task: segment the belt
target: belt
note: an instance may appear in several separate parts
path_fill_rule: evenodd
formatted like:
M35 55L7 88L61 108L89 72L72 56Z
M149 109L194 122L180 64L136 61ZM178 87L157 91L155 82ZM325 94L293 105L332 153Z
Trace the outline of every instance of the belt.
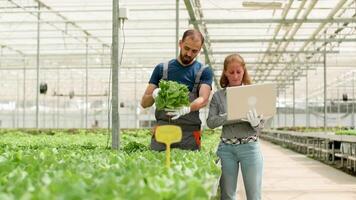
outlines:
M258 136L256 135L251 135L253 136L249 136L241 138L236 138L236 137L229 139L231 138L226 138L220 137L222 142L226 144L231 144L235 145L240 144L244 144L252 142L256 142L258 140Z

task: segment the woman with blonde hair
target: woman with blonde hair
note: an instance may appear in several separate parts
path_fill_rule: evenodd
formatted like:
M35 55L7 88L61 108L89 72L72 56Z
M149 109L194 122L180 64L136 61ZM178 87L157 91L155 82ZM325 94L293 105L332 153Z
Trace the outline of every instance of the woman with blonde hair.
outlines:
M247 115L245 120L228 121L226 111L226 87L237 87L243 85L247 85L251 84L251 80L246 68L246 65L242 57L238 54L233 54L226 57L224 62L224 66L220 80L221 89L215 92L210 103L209 112L207 123L208 127L213 129L217 127L222 126L221 140L218 147L217 154L221 161L222 173L220 181L221 193L221 199L224 200L236 199L237 179L240 165L247 197L248 200L257 200L261 199L261 190L262 178L263 160L258 139L258 133L263 127L264 121L261 116L258 116L255 109L250 110Z

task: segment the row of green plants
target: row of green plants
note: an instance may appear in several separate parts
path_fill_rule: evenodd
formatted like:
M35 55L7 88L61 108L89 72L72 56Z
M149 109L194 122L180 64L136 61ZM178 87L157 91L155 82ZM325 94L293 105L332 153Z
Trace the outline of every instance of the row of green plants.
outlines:
M121 143L119 152L107 147L108 135L106 129L88 130L66 130L43 130L39 132L33 131L29 134L22 130L0 130L0 200L35 199L64 199L68 200L75 199L123 199L127 200L150 199L164 200L173 199L189 200L204 199L212 199L216 194L216 184L221 172L219 166L215 165L216 158L215 151L219 138L219 134L205 133L202 139L203 146L201 152L195 152L173 149L171 157L172 161L170 170L165 167L165 152L150 151L148 146L151 135L150 130L126 130L122 132L120 139Z
M282 128L277 128L277 130L288 131L304 132L308 133L309 132L324 132L324 128L322 127L280 127ZM356 130L343 127L327 127L326 130L328 132L333 132L337 135L356 135Z
M349 135L356 136L356 130L339 130L334 133L337 135Z

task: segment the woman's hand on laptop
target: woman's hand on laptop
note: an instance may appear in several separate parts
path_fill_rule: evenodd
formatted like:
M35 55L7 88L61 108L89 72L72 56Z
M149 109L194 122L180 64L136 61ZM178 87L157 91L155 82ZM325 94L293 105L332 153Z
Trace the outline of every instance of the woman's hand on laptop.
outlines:
M255 108L251 109L247 112L247 121L252 125L250 126L255 127L259 126L260 123L263 118L263 115L258 116L257 112Z
M227 117L227 113L220 113L219 116L222 117Z

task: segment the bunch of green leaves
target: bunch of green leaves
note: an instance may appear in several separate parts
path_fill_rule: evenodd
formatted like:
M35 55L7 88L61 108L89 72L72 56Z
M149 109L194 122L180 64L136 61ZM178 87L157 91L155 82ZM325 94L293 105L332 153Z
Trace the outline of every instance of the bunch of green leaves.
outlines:
M124 146L123 151L127 152L125 153L130 153L138 151L145 151L149 150L148 146L138 142L134 141L130 141L129 143Z
M161 80L159 84L159 88L161 89L155 101L157 109L159 110L170 109L174 109L179 108L183 106L188 106L189 104L189 90L187 86L183 84L182 84L172 81Z

